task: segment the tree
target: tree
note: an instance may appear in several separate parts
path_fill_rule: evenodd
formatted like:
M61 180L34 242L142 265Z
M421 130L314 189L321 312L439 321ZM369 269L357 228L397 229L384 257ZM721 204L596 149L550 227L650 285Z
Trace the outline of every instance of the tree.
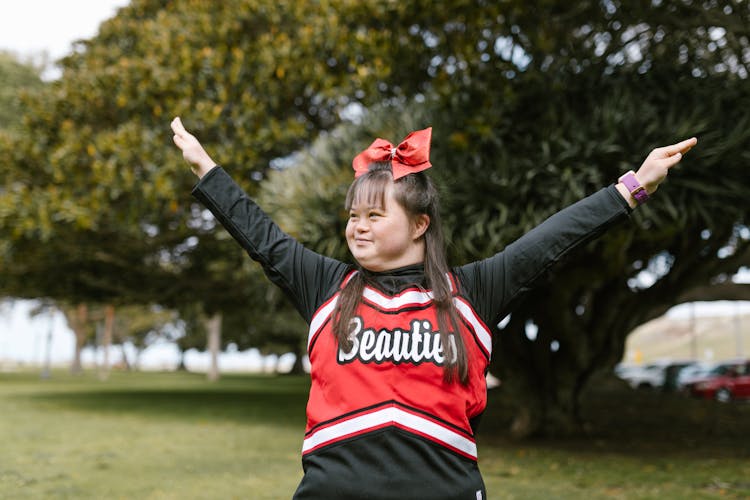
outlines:
M292 308L290 304L278 289L274 287L265 290L265 295L252 301L243 309L237 309L225 317L223 338L227 339L226 343L235 343L239 349L259 348L262 354L275 354L279 356L290 352L295 355L295 362L291 371L292 374L303 374L303 358L306 353L306 345L308 328L299 313ZM259 280L264 280L258 269L257 264L253 263L254 269L251 273ZM258 287L258 292L263 290Z
M175 311L167 310L157 306L131 306L117 307L115 323L113 329L113 338L122 348L123 361L127 369L139 369L139 354L148 346L161 339L173 339L177 329L178 316ZM125 346L129 342L136 350L136 357L132 361L128 359Z
M728 10L689 5L675 15L673 3L654 9L654 24L636 23L637 16L612 4L601 12L585 10L592 17L575 16L552 23L541 21L541 13L508 20L513 37L506 39L491 32L502 48L488 59L508 53L504 80L480 75L500 69L502 61L482 67L483 53L464 54L464 73L450 79L452 93L435 86L434 98L413 104L363 116L361 127L348 127L323 138L306 153L295 168L272 175L264 188L275 216L312 247L342 256L341 225L324 219L322 224L308 224L310 212L333 218L341 208L327 199L340 200L351 157L368 143L361 135L400 138L406 130L433 123L433 162L444 168L434 170L444 188L444 209L454 263L475 259L495 252L556 211L617 178L618 174L637 167L651 147L696 133L702 140L651 203L634 214L634 225L618 228L582 249L538 284L498 333L493 368L504 380L502 394L519 408L512 432L522 436L535 432L568 432L581 420L580 395L593 373L609 370L622 356L625 338L633 328L685 300L748 297L748 285L732 284L728 278L749 261L746 199L750 186L743 159L750 136L743 110L748 103L746 26L739 19L748 19L748 10L740 4L733 17L720 13ZM539 328L533 341L526 334L527 324ZM635 44L641 52L636 61L627 59ZM430 108L425 120L414 109ZM544 35L559 38L545 44Z

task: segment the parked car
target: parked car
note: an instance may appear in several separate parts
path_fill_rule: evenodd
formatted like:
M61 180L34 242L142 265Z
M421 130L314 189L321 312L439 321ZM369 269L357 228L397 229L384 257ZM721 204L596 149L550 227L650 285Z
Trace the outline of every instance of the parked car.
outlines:
M674 390L676 386L676 379L677 375L681 369L694 363L693 361L662 360L642 365L630 365L620 364L615 367L615 374L620 378L628 382L631 387L641 389L655 389Z
M714 399L721 402L726 402L738 399L750 399L750 361L745 360L722 363L717 365L707 377L693 382L687 386L691 395L702 398L709 399Z
M645 365L617 365L615 368L615 373L617 377L627 382L632 388L645 389L652 389L658 387L663 383L663 372L661 366L654 364L649 364Z
M686 366L678 373L676 381L676 387L678 391L687 391L689 385L697 381L708 378L712 375L713 370L720 364L716 362L698 362L691 365Z
M667 364L664 368L664 373L663 382L661 388L664 392L675 392L679 390L678 381L679 376L682 371L697 364L695 361L674 361Z

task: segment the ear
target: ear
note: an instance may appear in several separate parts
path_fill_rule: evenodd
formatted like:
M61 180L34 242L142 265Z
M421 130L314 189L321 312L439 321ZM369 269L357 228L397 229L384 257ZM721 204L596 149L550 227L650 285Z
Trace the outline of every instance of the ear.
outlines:
M421 238L427 230L430 224L430 217L426 214L419 214L414 218L413 227L413 231L412 235L415 240Z

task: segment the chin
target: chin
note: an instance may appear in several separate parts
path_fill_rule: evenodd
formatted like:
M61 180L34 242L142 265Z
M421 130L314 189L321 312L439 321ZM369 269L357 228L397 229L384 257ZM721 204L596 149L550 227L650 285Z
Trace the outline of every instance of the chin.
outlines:
M365 258L365 261L358 259L354 257L359 267L371 272L380 272L386 269L382 266L374 263L368 263Z

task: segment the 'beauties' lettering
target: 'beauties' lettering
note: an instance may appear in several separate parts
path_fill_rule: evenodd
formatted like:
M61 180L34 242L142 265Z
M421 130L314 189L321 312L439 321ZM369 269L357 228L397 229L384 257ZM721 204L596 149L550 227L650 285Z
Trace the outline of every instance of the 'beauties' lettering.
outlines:
M433 330L431 323L427 320L413 320L408 331L398 328L393 330L383 329L376 332L373 328L364 328L362 317L357 317L352 318L352 329L350 335L352 342L352 348L348 353L339 348L338 355L338 363L343 364L349 363L357 359L364 363L379 363L390 362L395 364L404 363L419 364L425 362L429 362L439 366L443 365L445 361L444 351L439 332ZM449 334L453 355L452 363L456 361L456 347L454 334Z

